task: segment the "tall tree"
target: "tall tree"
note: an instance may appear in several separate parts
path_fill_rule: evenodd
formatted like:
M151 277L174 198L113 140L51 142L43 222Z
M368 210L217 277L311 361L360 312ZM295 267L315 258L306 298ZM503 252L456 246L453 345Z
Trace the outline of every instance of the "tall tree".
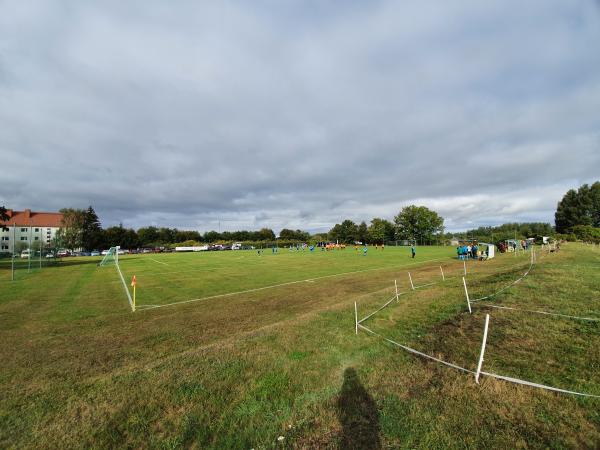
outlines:
M299 229L295 230L287 229L285 228L280 231L279 237L283 240L288 240L307 241L311 235Z
M155 245L158 241L158 228L151 226L149 227L143 227L137 230L138 237L140 241L140 245L144 246Z
M104 245L106 248L115 246L119 246L124 249L128 249L137 248L139 245L139 240L136 232L132 229L124 228L122 224L107 228L104 232Z
M85 215L85 211L80 209L64 208L59 211L63 214L63 217L61 227L57 233L58 237L57 241L61 243L65 248L73 250L82 247L82 239L83 227Z
M589 195L590 193L592 210L591 214L592 218L592 225L597 228L600 227L600 180L591 185Z
M435 212L424 206L419 206L412 205L404 207L394 219L397 229L397 236L401 239L420 241L432 241L435 234L443 233L444 227L443 228L444 219Z
M165 227L161 227L158 231L158 241L164 244L174 243L175 241L175 235L177 230L176 229L172 229Z
M263 228L257 232L258 240L270 241L275 240L275 234L272 229L267 228Z
M83 248L89 251L99 249L102 243L103 235L100 221L92 206L90 205L84 214L81 239Z
M358 226L351 220L346 219L341 224L337 224L329 231L328 236L329 240L338 242L343 243L351 243L355 242L358 238Z
M0 206L0 221L5 222L9 220L9 218L7 210L4 206ZM0 225L0 230L5 230L7 229L3 224L1 227Z
M568 232L571 228L577 225L588 225L600 227L600 182L596 182L590 186L584 183L577 191L570 189L559 202L555 214L555 224L557 232L564 233Z
M368 229L369 242L374 243L383 243L386 241L393 241L395 236L395 229L393 224L389 221L385 219L377 218L372 219Z
M367 242L368 236L368 229L367 224L363 221L358 225L357 230L357 240L364 243Z
M219 232L215 231L209 231L204 233L203 239L205 242L212 243L217 241L221 239L221 235Z

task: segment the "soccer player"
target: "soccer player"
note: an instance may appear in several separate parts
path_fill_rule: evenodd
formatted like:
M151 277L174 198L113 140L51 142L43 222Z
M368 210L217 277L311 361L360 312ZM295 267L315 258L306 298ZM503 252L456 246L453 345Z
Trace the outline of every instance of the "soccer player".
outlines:
M413 260L414 259L416 254L416 249L414 243L411 247L411 252Z

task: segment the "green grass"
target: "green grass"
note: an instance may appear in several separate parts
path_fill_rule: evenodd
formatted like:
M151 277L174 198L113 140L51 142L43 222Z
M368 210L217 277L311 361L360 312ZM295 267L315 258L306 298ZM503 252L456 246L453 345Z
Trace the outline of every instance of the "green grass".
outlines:
M98 268L96 258L74 258L29 274L22 267L12 283L6 260L0 263L2 294L0 301L0 447L55 448L59 447L244 448L370 446L418 448L595 448L600 442L600 400L556 394L485 378L477 387L472 376L417 358L365 332L354 335L354 301L362 317L392 297L394 278L405 295L364 323L376 332L471 370L476 367L485 313L492 315L484 370L546 384L600 395L600 325L477 306L469 316L461 281L462 263L452 259L453 248L420 248L414 262L406 249L370 250L366 257L356 255L352 248L337 252L293 253L218 252L185 254L133 255L121 258L121 267L128 282L134 273L138 280L138 305L159 305L196 299L200 301L131 312L114 266ZM496 304L600 318L600 252L571 243L558 253L543 257L525 280L493 299ZM527 256L500 255L495 261L469 263L467 279L472 297L487 295L522 275L528 264ZM438 280L433 286L409 292L408 269L416 285ZM448 281L440 283L439 264L443 266ZM208 297L260 288L264 289L226 296Z

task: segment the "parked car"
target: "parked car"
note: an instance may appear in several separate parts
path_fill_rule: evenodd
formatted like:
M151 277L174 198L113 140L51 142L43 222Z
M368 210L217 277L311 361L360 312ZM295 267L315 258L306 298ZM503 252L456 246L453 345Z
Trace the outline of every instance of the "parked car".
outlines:
M23 250L21 253L20 257L23 259L26 259L30 257L30 251L28 250Z
M54 254L52 253L48 253L44 256L49 259L51 258L54 258Z
M91 256L100 256L100 252L96 250L95 250L91 252L90 255Z

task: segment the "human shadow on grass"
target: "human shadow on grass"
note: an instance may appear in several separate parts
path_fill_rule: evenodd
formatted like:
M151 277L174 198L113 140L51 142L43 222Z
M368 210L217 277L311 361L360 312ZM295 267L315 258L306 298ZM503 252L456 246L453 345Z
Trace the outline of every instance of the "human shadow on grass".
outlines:
M375 402L362 385L354 368L350 367L344 371L344 379L337 405L339 418L342 428L340 439L340 448L345 449L381 449L380 435L379 414Z

